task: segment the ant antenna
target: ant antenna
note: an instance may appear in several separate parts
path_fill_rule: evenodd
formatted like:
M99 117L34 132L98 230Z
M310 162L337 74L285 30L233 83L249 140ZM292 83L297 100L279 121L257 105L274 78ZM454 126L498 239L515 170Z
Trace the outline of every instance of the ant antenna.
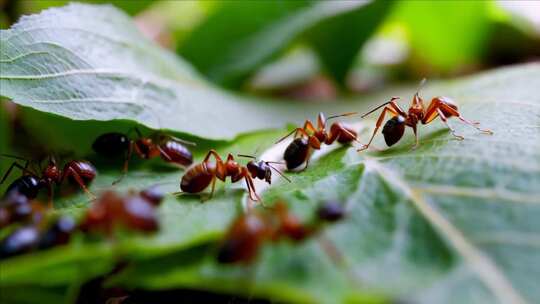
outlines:
M169 135L165 135L175 140L176 141L180 142L187 145L193 146L197 146L198 145L194 142L189 141L173 136Z
M427 80L428 79L424 77L420 82L415 95L418 96L420 89L422 89L425 84Z
M357 112L349 112L345 113L337 115L330 116L325 120L329 121L328 120L340 117L351 116L356 115L359 113Z
M271 163L277 163L282 164L284 163L274 162L265 162L267 165L282 177L290 183L292 182L289 178L284 175L283 172L282 172L270 164Z
M257 158L255 156L243 154L237 154L238 157L250 158L251 159L257 160Z
M14 155L1 153L0 156L9 158L21 160L25 161L29 161L28 159L18 156Z

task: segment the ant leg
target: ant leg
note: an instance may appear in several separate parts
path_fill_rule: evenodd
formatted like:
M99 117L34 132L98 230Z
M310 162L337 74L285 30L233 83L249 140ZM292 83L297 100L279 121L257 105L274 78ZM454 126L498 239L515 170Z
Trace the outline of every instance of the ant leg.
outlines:
M72 168L68 168L64 173L62 180L63 181L68 177L73 177L74 179L81 188L92 200L96 199L95 195L91 192L89 190L84 183L84 182L80 175Z
M128 149L124 162L123 166L122 173L121 177L114 181L113 181L112 185L114 185L118 183L127 175L129 164L129 162L132 156L134 143L133 141L130 141L130 143L128 147Z
M493 133L494 132L488 129L483 129L479 127L475 123L468 120L462 117L460 113L456 110L445 104L441 104L440 107L441 108L451 114L455 116L460 120L466 124L467 124L473 127L479 131L488 134L492 135Z
M257 193L254 185L253 180L249 175L246 175L245 178L248 184L248 189L250 189L250 196L252 200L257 201L264 205L263 201L262 200ZM253 199L254 198L256 199Z
M449 124L446 117L442 111L438 108L437 111L440 117L443 122L449 129L454 137L459 140L464 140L464 137L460 135L457 135L455 131Z
M203 160L203 163L208 161L210 157L211 156L213 155L218 162L222 162L222 160L218 153L213 149L211 149L207 154Z
M285 136L279 139L275 144L277 144L281 142L294 133L295 134L294 137L296 138L297 133L301 133L307 137L309 137L309 134L302 128L299 127L293 130Z
M212 183L211 190L210 194L206 200L210 200L212 198L215 191L216 177L214 176L212 180Z
M0 184L3 184L4 182L10 174L13 169L15 167L19 169L25 174L36 175L31 172L31 171L27 169L28 165L29 162L27 160L26 163L24 167L18 163L17 162L13 162L8 169L1 179Z
M396 110L387 106L387 107L384 108L379 117L376 123L376 125L368 144L364 144L360 149L357 149L358 152L365 150L369 147L377 132L381 125L384 120L385 115L387 111L388 111L394 114L394 115L398 115L398 111L397 113Z
M53 184L48 184L48 189L47 187L48 193L48 205L49 209L53 209L54 207L53 202L54 192L54 188Z
M383 107L387 108L391 108L391 110L397 114L399 114L406 117L407 113L394 101L399 99L399 97L392 97L389 101L380 105L368 112L362 115L361 118L365 118L366 116Z
M172 158L159 146L157 146L158 149L161 154L166 157L169 162L172 162Z
M415 125L413 128L412 127L414 133L415 139L415 143L411 149L411 150L415 150L419 145L419 140L417 128Z

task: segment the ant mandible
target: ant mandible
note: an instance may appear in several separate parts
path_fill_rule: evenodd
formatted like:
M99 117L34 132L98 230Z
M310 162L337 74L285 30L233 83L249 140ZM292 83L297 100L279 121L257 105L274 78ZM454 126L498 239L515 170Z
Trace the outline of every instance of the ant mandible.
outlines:
M423 125L428 124L439 116L443 122L451 132L453 136L459 140L463 140L464 137L456 134L455 130L448 124L447 119L452 117L456 117L464 123L471 126L484 133L489 134L494 134L491 130L478 128L478 122L472 122L466 119L459 113L457 105L448 97L440 96L434 97L426 109L423 100L419 95L419 90L418 90L413 97L411 105L408 112L403 111L396 101L400 97L393 97L387 102L381 105L361 116L363 118L381 108L384 107L378 119L374 130L369 142L356 151L362 151L368 148L384 120L386 112L389 112L394 116L386 122L382 131L386 144L391 146L398 142L402 137L406 127L412 127L415 137L415 144L412 149L418 148L419 142L417 126L420 121ZM419 85L419 89L425 84L426 79L424 78Z
M67 179L78 184L84 192L94 199L94 195L88 190L87 185L93 181L97 173L96 169L90 162L82 160L72 160L65 164L62 170L58 167L55 158L50 155L47 166L42 171L40 176L37 172L31 171L28 167L30 161L16 156L1 154L4 156L26 161L24 166L14 161L8 169L0 181L0 185L5 181L14 168L18 168L23 172L22 176L11 183L6 190L6 195L13 191L21 193L30 199L36 198L40 189L47 188L48 192L48 205L52 208L52 201L54 194L54 184L59 185Z
M161 157L164 161L186 167L192 164L193 158L191 151L183 144L195 145L196 144L167 135L155 135L151 137L144 137L136 127L135 130L139 138L135 140L130 139L126 134L115 132L106 133L98 137L94 142L92 147L95 152L106 157L117 157L123 154L125 158L123 168L123 175L112 184L120 182L127 172L129 164L133 151L142 159L148 159L157 157Z
M317 129L310 120L306 120L302 128L298 127L276 142L276 144L282 141L294 133L294 140L289 144L284 153L283 157L286 163L288 170L292 170L298 167L305 162L304 170L308 166L310 157L313 150L320 150L322 143L329 145L336 141L342 144L346 144L357 140L357 133L349 127L342 123L336 122L332 124L329 131L326 130L326 124L328 120L340 117L355 115L358 112L352 112L331 116L326 119L322 112L318 114L317 123ZM300 134L300 137L296 137Z
M336 202L327 202L321 205L317 210L314 221L307 223L302 223L298 217L291 213L283 202L278 202L270 212L264 213L253 210L238 217L231 225L219 249L217 260L221 263L249 263L254 260L263 244L267 242L276 242L282 239L287 239L296 243L301 242L314 235L322 228L324 224L339 221L345 216L345 211L342 205Z
M234 183L244 178L248 190L249 198L253 201L262 201L256 192L253 180L257 178L265 181L270 184L271 182L271 170L275 170L279 174L289 181L291 181L271 164L279 162L262 161L257 163L255 160L250 161L245 167L236 162L232 154L228 154L225 163L216 151L212 149L207 154L201 163L191 166L182 177L180 185L181 190L186 193L198 193L202 191L212 184L210 199L214 194L216 178L225 182L227 177L231 177L231 182ZM255 157L247 155L238 155L241 157L247 157L255 159ZM212 155L215 159L215 163L209 161Z

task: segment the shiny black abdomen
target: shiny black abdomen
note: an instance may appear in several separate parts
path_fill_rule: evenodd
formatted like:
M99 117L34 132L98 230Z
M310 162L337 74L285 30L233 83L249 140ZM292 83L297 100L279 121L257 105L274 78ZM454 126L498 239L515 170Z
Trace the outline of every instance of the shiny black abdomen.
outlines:
M13 181L7 189L6 194L10 193L12 191L16 191L30 199L36 198L41 187L39 180L36 176L29 175L25 175Z
M307 138L297 138L292 141L286 149L283 157L287 165L287 169L291 170L296 168L303 164L307 159L309 150L309 146Z
M107 133L100 136L95 140L91 148L97 153L104 156L115 157L123 155L127 151L129 147L130 141L128 137L124 134L115 132L110 132L112 133Z
M382 132L384 136L386 144L389 146L391 146L399 141L403 135L405 130L405 118L401 116L394 116L386 122L383 128Z

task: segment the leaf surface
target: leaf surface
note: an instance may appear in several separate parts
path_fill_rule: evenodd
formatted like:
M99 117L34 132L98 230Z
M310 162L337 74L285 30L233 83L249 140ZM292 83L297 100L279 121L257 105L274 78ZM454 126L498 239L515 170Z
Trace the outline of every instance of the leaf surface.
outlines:
M65 7L49 9L37 15L25 16L10 29L0 31L0 95L11 99L18 104L77 120L131 120L155 129L167 129L209 139L231 139L241 133L268 128L283 127L286 122L301 119L306 112L289 104L243 98L218 90L201 79L187 63L148 41L140 34L127 16L111 6L95 6L80 4L71 4Z

